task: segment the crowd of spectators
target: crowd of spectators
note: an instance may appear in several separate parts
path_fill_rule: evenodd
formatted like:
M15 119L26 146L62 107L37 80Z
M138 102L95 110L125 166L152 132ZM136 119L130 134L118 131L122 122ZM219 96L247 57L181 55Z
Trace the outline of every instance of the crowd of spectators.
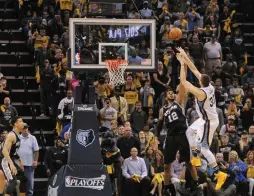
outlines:
M99 73L97 79L93 84L96 89L96 104L101 125L100 132L105 132L110 130L113 134L121 154L119 161L123 169L114 170L122 174L109 173L127 183L117 183L113 190L122 195L162 195L163 179L163 140L168 130L163 130L160 138L156 139L155 135L158 112L165 103L166 92L171 89L176 90L179 83L179 64L176 58L176 47L181 46L189 55L201 73L208 73L216 90L216 103L220 124L215 134L211 148L222 170L229 174L226 182L219 192L215 191L211 169L200 153L200 162L194 163L198 169L200 186L194 194L219 194L232 196L236 194L243 195L252 195L254 184L254 133L253 114L254 94L253 89L254 81L253 68L249 66L242 32L235 23L235 13L240 2L230 2L230 0L188 1L186 8L179 5L182 1L154 0L134 1L126 1L125 9L125 18L132 19L155 19L157 23L157 46L159 50L158 68L152 73L134 72L125 74L126 82L123 86L112 87L109 83L109 76L105 73ZM92 8L96 11L95 7L89 7L86 1L69 1L65 0L55 1L25 1L19 0L19 18L31 18L22 21L22 28L28 48L34 58L34 62L36 79L39 85L41 100L41 116L49 116L56 121L56 130L59 135L55 140L55 146L47 150L45 158L46 173L50 178L67 160L67 155L73 98L72 92L79 81L77 75L67 69L67 50L69 46L68 21L70 17L84 17L87 11ZM190 173L183 163L179 163L179 152L175 161L172 165L171 180L175 187L177 195L186 195L192 193ZM10 118L18 115L18 111L11 104L11 89L8 85L5 77L1 75L0 96L0 109L1 123L8 127ZM190 125L198 118L193 97L186 93L185 111ZM138 45L139 49L131 51L142 57L150 53L149 46L144 40L139 40ZM174 41L170 39L169 32L174 26L182 29L182 40ZM194 84L198 83L197 79L188 70L187 79ZM136 100L129 100L125 98L128 93L136 94ZM37 163L31 160L27 165L35 169ZM139 167L133 169L132 160L138 160ZM36 144L31 152L38 151ZM100 10L98 4L96 9ZM32 184L29 190L33 189Z

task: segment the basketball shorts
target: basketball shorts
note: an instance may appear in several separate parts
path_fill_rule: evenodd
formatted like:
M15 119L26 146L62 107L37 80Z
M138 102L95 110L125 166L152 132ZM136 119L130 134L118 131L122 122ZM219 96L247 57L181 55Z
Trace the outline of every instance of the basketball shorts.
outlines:
M13 173L12 175L11 170L8 162L5 158L1 158L0 161L0 170L2 170L4 174L7 181L13 180L14 178ZM14 166L16 167L17 171L17 173L22 172L22 171L20 167L17 163L18 162L13 160Z
M219 120L218 119L210 120L205 120L201 118L198 118L190 127L191 129L196 131L196 133L195 133L197 137L196 136L197 141L201 146L202 147L208 147L211 145L214 133L216 130L219 124Z
M184 132L180 134L173 136L175 135L167 135L164 142L164 162L165 164L169 164L176 160L176 154L178 150L180 154L180 162L190 162L190 149L188 141L184 129Z

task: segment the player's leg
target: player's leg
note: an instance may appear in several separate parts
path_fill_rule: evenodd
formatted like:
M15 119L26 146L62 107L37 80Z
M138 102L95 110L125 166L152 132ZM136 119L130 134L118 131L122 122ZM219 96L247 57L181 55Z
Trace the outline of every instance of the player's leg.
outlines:
M198 185L198 177L196 167L191 164L191 157L190 152L191 154L190 147L190 146L187 138L185 134L182 134L178 136L180 143L179 149L180 157L180 161L182 161L186 163L186 165L190 172L194 181L196 182L196 185Z
M227 177L227 174L223 172L220 171L219 166L218 166L214 155L210 150L209 148L213 138L214 133L219 124L219 121L217 120L213 121L206 121L204 125L204 133L203 137L201 141L201 152L203 155L207 160L209 164L213 169L216 177L217 179L217 183L215 189L218 191L225 182Z
M172 192L174 192L174 186L171 182L171 165L173 161L174 161L176 156L176 152L178 151L178 146L175 140L175 137L166 135L167 136L164 143L164 195L167 196L173 194Z
M5 180L6 182L4 174L2 171L2 170L0 170L0 196L3 196L4 191L6 183L5 184Z
M13 192L15 189L17 185L17 180L16 176L13 176L10 169L8 162L4 157L1 161L1 167L5 177L7 181L7 184L5 188L5 196L10 196Z
M190 126L189 126L186 132L186 136L188 140L189 145L191 149L193 156L197 156L199 152L198 149L198 143L197 130L199 130L201 125L205 123L203 121L202 119L198 119Z

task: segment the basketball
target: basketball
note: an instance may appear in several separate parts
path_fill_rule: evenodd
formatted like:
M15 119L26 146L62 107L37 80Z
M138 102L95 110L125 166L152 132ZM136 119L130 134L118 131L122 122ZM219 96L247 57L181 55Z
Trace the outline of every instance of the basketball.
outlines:
M175 27L171 29L170 32L170 39L175 40L180 40L182 36L182 31L178 28Z

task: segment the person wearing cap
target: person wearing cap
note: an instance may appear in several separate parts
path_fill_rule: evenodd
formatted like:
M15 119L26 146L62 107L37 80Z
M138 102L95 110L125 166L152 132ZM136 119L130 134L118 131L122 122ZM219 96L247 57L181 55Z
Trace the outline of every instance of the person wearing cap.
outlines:
M232 116L228 116L228 123L222 126L221 131L220 129L219 135L222 136L226 134L228 134L229 138L229 143L234 144L238 143L240 138L239 137L237 134L237 128L235 124L235 116L231 115Z
M221 85L224 86L226 85L226 80L228 79L232 79L232 77L224 72L222 70L221 66L216 66L213 74L212 75L212 81L216 82L217 79L220 79L222 83Z
M19 149L18 153L23 163L24 167L24 173L27 179L27 186L26 195L29 196L33 196L34 188L34 171L38 164L39 152L39 146L36 137L30 134L29 130L29 126L25 123L24 124L24 129L20 137L21 144Z
M45 116L48 113L49 109L49 108L52 104L51 98L52 90L52 82L55 77L56 79L56 74L54 70L50 65L50 63L48 59L45 59L44 62L44 67L40 69L40 89L41 107L41 116Z
M229 152L233 150L235 146L234 144L229 143L229 138L228 134L225 134L220 136L221 141L221 145L219 147L219 152L222 153L223 153L223 158L224 156L225 161L228 161L228 158Z
M222 59L223 55L222 54L221 44L216 41L216 36L213 34L210 41L206 43L205 44L203 49L205 61L206 61L205 66L207 74L211 77L215 67L221 67Z
M143 9L140 10L141 18L144 19L148 19L152 17L153 16L155 16L155 13L154 15L153 10L149 9L148 3L149 2L145 0L143 3Z

